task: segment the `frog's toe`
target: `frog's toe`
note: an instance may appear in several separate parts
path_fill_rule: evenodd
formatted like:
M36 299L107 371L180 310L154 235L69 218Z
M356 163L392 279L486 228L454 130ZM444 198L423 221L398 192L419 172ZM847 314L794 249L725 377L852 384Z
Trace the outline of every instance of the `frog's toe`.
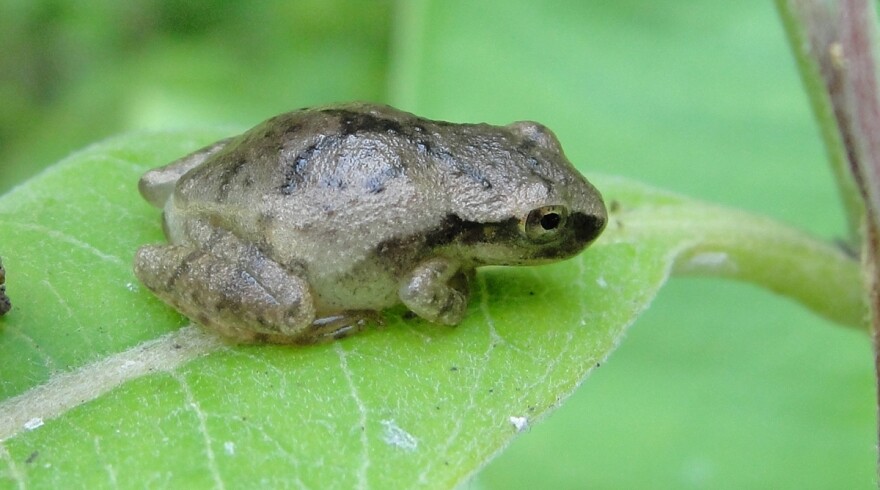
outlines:
M382 316L377 312L369 310L358 310L356 311L347 311L337 314L316 318L309 327L302 331L296 339L297 344L311 344L327 342L344 338L361 331L371 324L383 324Z

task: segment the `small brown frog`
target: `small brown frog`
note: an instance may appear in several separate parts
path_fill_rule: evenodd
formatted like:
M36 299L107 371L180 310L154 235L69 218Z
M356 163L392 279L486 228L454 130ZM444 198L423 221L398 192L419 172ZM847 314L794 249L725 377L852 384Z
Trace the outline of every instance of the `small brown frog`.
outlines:
M550 263L576 255L596 239L608 221L601 194L568 162L554 134L540 123L522 121L503 126L432 121L387 106L368 104L349 104L300 110L276 116L239 136L222 140L161 168L148 171L139 182L144 199L164 210L164 229L170 244L142 246L135 256L135 273L148 288L188 317L235 340L304 343L342 337L361 328L368 314L400 303L428 321L452 326L464 317L475 267L487 265L524 265Z

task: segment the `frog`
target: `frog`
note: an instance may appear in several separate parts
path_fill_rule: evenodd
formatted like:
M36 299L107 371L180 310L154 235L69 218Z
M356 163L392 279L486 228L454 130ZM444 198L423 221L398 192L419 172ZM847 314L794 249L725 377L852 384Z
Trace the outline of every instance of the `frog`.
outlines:
M597 239L608 220L602 194L568 161L555 134L541 123L523 120L500 126L483 123L456 123L427 119L386 105L358 102L306 108L274 116L240 135L223 139L141 176L138 190L146 201L162 210L162 225L168 243L143 245L134 256L134 273L149 290L191 320L235 343L314 344L346 337L381 319L380 311L402 304L413 315L433 324L456 326L464 319L478 267L545 264L574 257Z

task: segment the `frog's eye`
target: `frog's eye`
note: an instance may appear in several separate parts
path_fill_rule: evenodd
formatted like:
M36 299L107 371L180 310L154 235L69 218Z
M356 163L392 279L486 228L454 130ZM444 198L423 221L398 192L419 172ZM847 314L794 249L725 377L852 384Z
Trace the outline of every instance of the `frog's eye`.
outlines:
M524 219L520 220L520 231L530 240L542 242L554 239L565 225L568 213L567 207L556 205L549 205L533 209Z

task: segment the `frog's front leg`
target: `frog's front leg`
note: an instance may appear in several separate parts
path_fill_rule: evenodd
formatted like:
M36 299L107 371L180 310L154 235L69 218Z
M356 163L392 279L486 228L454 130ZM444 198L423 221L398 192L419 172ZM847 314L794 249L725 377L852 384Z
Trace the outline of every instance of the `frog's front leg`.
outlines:
M448 259L438 257L427 260L419 264L403 281L399 290L399 296L401 300L408 308L419 316L427 320L448 325L456 325L461 321L466 311L469 295L469 285L474 277L474 269L463 269L459 264Z
M135 273L145 285L167 303L173 306L186 316L235 340L244 342L265 341L280 343L295 343L307 331L315 317L315 310L307 282L267 259L247 264L230 260L192 246L172 245L147 245L138 250L135 260Z

